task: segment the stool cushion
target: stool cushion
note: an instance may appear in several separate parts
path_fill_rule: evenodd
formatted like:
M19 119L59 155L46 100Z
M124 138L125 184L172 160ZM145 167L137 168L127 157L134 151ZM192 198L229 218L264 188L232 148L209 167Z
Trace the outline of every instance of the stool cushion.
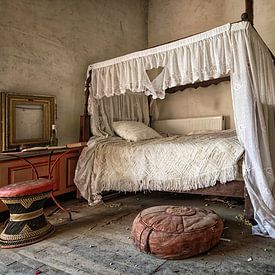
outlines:
M151 253L161 258L168 259L181 259L193 256L200 253L207 251L218 243L223 230L223 222L219 216L212 210L196 208L172 206L156 206L144 210L138 214L133 223L132 230L132 238L135 246L137 246L142 252Z
M43 178L39 178L41 179L34 180L30 180L8 185L1 188L0 189L0 198L8 198L24 196L29 195L33 195L45 192L51 191L53 188L53 183L51 180Z

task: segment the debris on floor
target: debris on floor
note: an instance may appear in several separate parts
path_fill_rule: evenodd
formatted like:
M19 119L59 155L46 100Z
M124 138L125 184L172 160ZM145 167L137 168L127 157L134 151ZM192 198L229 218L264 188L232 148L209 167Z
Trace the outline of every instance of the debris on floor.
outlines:
M232 200L227 200L219 198L205 198L205 201L208 201L214 203L221 203L225 205L226 207L231 208L237 207L239 204L239 202L235 200L231 199ZM208 202L206 205L205 203L205 206L209 206Z
M246 260L249 262L253 261L252 257L250 257Z
M121 203L108 203L104 204L106 205L106 207L114 208L112 207L118 208L123 206L123 204Z
M0 250L0 274L61 274L106 274L110 275L177 274L239 274L275 274L275 240L252 235L250 227L246 225L242 214L243 206L229 208L225 203L205 201L204 197L191 195L177 195L161 192L154 192L147 194L139 194L135 196L125 196L109 202L113 207L107 207L103 204L95 207L88 206L86 202L80 202L76 200L66 201L64 207L78 210L73 215L74 221L68 222L66 214L60 211L48 219L55 226L56 232L48 238L35 244L13 250ZM209 251L201 255L183 260L174 260L165 261L150 254L143 253L134 247L130 234L133 221L138 212L146 208L159 205L169 205L199 207L204 208L206 203L225 221L224 235L219 243ZM46 208L46 213L50 213L54 208ZM61 223L58 218L66 220ZM0 232L4 224L0 224Z
M231 242L231 240L226 238L220 238L221 241L230 242Z
M250 221L246 219L245 218L243 214L239 214L236 216L235 217L236 220L241 222L247 226L253 227L252 226L252 225Z

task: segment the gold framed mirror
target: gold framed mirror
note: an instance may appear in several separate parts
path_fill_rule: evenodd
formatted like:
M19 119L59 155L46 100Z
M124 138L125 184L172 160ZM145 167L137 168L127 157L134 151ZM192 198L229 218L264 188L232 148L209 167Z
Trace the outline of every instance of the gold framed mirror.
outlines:
M16 150L22 147L41 146L48 145L50 141L51 129L51 125L55 124L55 119L56 99L54 96L34 95L28 95L5 92L1 92L1 150L4 151Z

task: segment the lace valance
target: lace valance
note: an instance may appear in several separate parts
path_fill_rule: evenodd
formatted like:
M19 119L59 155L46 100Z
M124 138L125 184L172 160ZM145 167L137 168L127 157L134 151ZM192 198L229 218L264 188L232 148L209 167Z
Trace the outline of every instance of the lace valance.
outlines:
M88 76L91 72L91 85L90 94L95 98L109 97L115 95L123 94L128 90L135 92L143 92L147 95L151 95L155 98L165 98L165 89L179 85L212 79L213 78L218 78L229 73L231 64L230 35L230 24L225 25L203 33L184 39L160 46L137 52L102 62L90 65L88 69ZM157 67L163 67L162 72L151 82L146 71Z

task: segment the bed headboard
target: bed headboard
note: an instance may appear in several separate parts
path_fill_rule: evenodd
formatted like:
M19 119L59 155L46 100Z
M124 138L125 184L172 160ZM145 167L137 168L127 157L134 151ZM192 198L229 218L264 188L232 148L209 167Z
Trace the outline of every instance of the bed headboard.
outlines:
M188 118L172 119L152 121L152 128L156 129L158 131L171 134L187 134L193 131L200 130L224 130L225 128L225 121L223 116L212 116L208 117L204 117Z

